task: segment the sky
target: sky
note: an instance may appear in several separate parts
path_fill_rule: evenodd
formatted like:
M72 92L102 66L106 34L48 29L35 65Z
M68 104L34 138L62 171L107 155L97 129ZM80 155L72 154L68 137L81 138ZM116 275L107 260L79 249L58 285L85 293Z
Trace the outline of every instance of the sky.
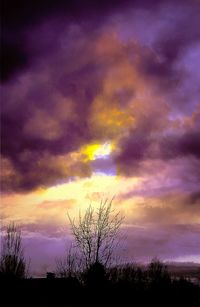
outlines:
M88 205L98 206L100 200L114 196L113 207L125 217L121 226L122 242L119 252L123 259L144 262L156 256L164 261L187 261L200 262L200 51L200 0L194 0L125 0L97 1L93 0L45 1L5 0L2 6L1 105L1 209L0 213L2 230L11 220L21 226L26 257L31 257L31 268L35 273L55 268L55 259L62 256L72 239L67 214L77 217L79 210L83 212Z

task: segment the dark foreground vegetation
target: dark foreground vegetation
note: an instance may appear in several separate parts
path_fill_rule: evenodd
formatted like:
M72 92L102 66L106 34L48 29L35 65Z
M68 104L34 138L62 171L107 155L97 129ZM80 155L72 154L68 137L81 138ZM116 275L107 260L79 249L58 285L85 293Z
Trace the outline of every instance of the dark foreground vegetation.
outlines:
M78 223L69 217L74 238L74 244L65 256L64 259L57 262L57 273L60 278L55 278L54 273L49 273L45 279L28 278L28 265L24 256L20 230L13 224L9 225L3 237L1 249L0 266L0 277L1 287L0 302L2 307L17 306L36 306L34 307L53 306L57 307L66 306L131 306L136 307L145 306L169 307L174 306L179 307L200 307L200 286L195 284L184 278L189 276L187 271L180 279L176 274L169 273L166 266L157 259L155 259L146 267L141 267L131 264L113 266L113 254L115 250L117 234L123 218L117 213L113 215L111 208L112 201L109 203L103 201L95 211L90 205L84 215L79 215ZM200 282L200 272L199 269L193 273L192 277Z
M18 279L1 276L1 300L6 303L2 306L53 306L57 307L62 306L160 306L175 306L200 307L200 287L184 279L174 279L169 275L165 265L158 261L153 261L146 269L142 269L133 265L126 265L105 270L103 265L99 263L94 264L85 272L74 277L37 279Z

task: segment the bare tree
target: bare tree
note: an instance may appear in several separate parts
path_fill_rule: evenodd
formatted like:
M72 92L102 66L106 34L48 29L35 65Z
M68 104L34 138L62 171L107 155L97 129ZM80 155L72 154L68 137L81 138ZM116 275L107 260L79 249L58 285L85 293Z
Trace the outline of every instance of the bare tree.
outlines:
M14 223L12 223L7 227L6 234L2 239L1 253L0 264L0 272L2 276L11 277L24 278L26 275L27 266L26 263L24 256L21 237L21 231L16 227Z
M82 264L82 260L79 256L77 252L73 247L72 244L68 250L67 249L66 257L63 259L57 259L56 262L57 273L61 278L78 277L78 275L81 270Z
M169 274L167 268L168 267L159 260L160 259L154 258L153 258L150 264L149 264L147 273L150 281L155 283L155 282L159 283L160 281L169 280Z
M86 210L83 216L79 211L79 216L77 224L68 214L73 236L74 234L75 242L76 246L80 252L85 263L86 268L89 268L92 264L96 263L100 263L106 266L108 265L112 258L113 253L117 240L117 235L121 224L123 219L119 212L115 213L112 209L112 204L113 198L109 202L107 198L104 202L103 199L97 209L90 205Z

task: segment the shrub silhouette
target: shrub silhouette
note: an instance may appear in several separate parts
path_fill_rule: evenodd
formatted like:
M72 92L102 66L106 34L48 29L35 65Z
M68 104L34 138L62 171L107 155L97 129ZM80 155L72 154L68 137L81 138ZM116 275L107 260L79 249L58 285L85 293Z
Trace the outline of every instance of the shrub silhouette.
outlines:
M104 265L98 262L97 262L93 264L85 271L84 275L84 279L86 286L87 286L91 287L96 288L103 285L105 283L106 279L106 271Z
M161 262L158 259L154 258L149 265L148 268L147 274L150 282L155 283L160 283L162 280L162 282L167 281L170 279L169 272L168 274L167 266L165 265Z
M14 223L12 223L7 227L6 234L3 238L2 242L2 246L0 262L0 274L2 278L24 278L26 275L26 270L27 268L23 252L21 236L21 231L16 227Z
M25 264L23 260L18 258L16 255L5 255L2 260L0 266L0 272L2 277L11 278L24 278L25 276Z

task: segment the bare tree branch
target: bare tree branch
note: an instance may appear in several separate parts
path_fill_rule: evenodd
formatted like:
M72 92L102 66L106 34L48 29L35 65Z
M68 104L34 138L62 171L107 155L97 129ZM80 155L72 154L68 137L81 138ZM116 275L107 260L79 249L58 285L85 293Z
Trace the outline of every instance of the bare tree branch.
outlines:
M123 219L119 212L115 213L112 209L113 197L110 201L107 199L101 201L99 206L96 210L90 204L83 215L79 211L79 216L77 224L75 220L71 218L69 214L68 215L69 220L71 227L72 233L74 237L76 246L80 252L84 260L86 268L90 267L92 263L93 264L99 262L106 266L111 259L115 245L118 232Z
M6 235L3 237L2 242L1 254L0 263L0 271L1 275L8 277L13 277L22 278L26 277L27 272L28 268L24 257L24 253L22 245L21 232L15 225L16 224L12 223L7 227Z

